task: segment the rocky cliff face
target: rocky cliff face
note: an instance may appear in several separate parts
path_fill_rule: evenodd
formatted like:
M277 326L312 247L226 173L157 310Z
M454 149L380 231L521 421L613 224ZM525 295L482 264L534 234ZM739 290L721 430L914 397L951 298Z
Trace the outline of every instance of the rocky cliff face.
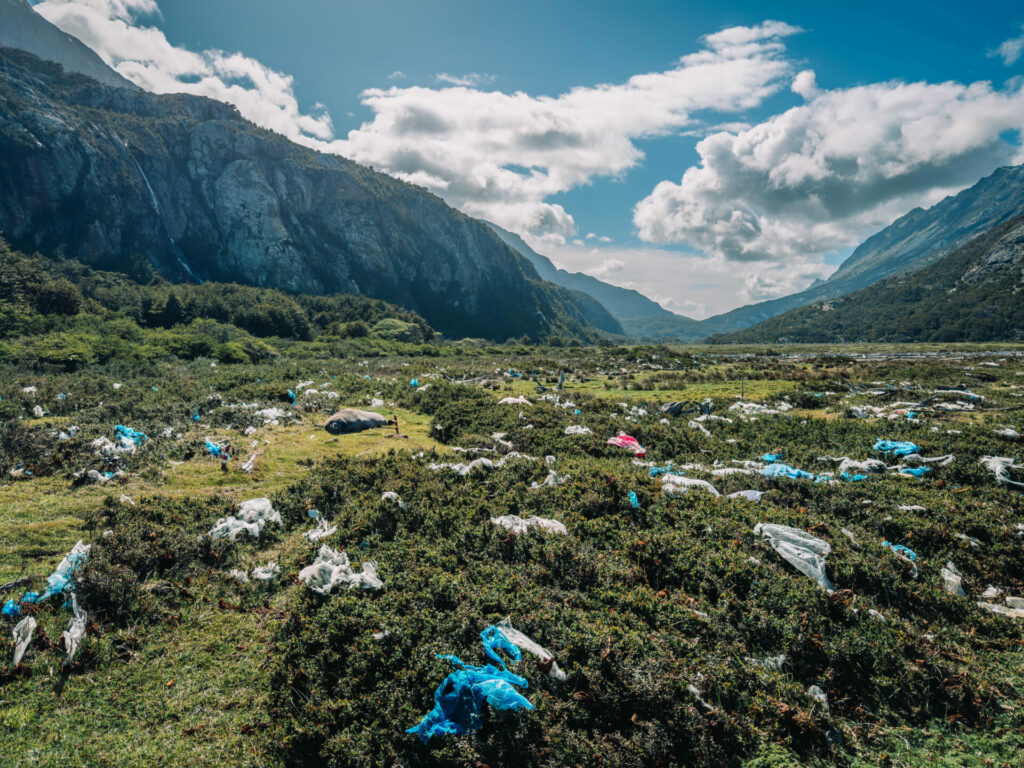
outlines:
M555 335L594 338L597 332L585 317L594 307L583 307L572 293L542 281L529 263L502 243L485 225L454 210L424 190L339 158L304 148L244 121L230 105L185 95L159 96L142 91L103 86L19 51L0 48L0 231L20 248L62 253L99 268L130 271L149 265L174 281L231 281L311 293L352 292L382 299L413 309L446 335L502 339L527 335L540 339Z

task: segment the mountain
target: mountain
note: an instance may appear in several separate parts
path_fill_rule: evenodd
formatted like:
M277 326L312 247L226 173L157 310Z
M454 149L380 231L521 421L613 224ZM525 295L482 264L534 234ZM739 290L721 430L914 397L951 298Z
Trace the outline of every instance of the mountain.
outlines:
M596 300L622 325L620 331L632 337L665 338L693 341L706 335L698 331L700 325L698 321L673 313L637 291L612 285L584 273L574 273L558 268L546 257L533 250L520 236L506 230L495 224L487 222L497 235L508 245L529 260L542 278L557 285L584 293Z
M42 59L60 64L65 71L82 74L109 86L133 89L137 87L112 69L91 49L76 38L64 32L34 11L26 0L0 0L0 46L18 49L30 52Z
M1021 340L1024 336L1024 214L997 225L935 261L931 253L920 258L928 265L915 271L889 277L859 291L792 310L747 329L727 335L711 337L711 342L766 343L808 342L827 343L858 342L929 342Z
M104 85L18 50L0 47L0 231L20 250L62 254L95 268L137 275L153 270L172 281L237 282L307 294L354 293L391 302L420 314L436 329L451 337L475 336L503 341L509 337L599 339L602 335L591 320L618 331L618 323L591 299L543 281L533 267L482 223L456 211L426 191L341 158L302 147L244 120L231 105L184 94L164 95Z
M703 334L727 333L740 330L797 307L851 293L889 276L922 268L939 260L973 237L1017 215L1024 213L1024 166L1000 168L971 187L941 201L928 209L914 209L862 243L829 279L793 295L740 308L702 321Z

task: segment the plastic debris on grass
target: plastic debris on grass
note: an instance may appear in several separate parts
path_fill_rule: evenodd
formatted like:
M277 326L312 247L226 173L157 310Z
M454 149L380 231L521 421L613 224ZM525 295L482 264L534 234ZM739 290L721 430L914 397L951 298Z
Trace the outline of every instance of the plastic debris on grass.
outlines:
M513 397L509 396L499 400L499 404L531 406L534 405L525 396L521 395L517 397Z
M315 528L303 533L303 536L311 543L327 537L331 535L337 531L337 526L330 526L324 518L318 518Z
M361 572L357 572L352 569L347 553L337 551L324 544L320 549L314 562L299 572L299 577L312 591L328 596L335 586L345 585L351 589L358 586L364 589L381 589L384 583L379 579L376 564L372 561L364 561Z
M427 466L431 471L438 471L444 469L449 469L461 476L465 476L471 473L475 469L491 469L501 467L507 462L511 460L520 459L532 461L536 460L535 458L513 451L501 459L497 460L493 460L485 458L479 458L467 463L432 463Z
M979 607L994 613L1000 614L1012 618L1024 618L1024 599L1008 597L1006 600L1007 605L1000 605L995 603L980 601L976 603ZM1013 605L1010 601L1014 601Z
M566 525L556 520L534 516L523 518L517 515L504 515L496 518L490 518L490 522L497 526L503 527L515 534L522 534L527 532L532 526L553 533L567 535Z
M280 421L291 415L283 409L274 407L268 407L254 412L254 416L262 420L264 425L269 425L274 426L279 425Z
M538 667L542 672L559 681L565 681L568 676L560 669L551 652L511 625L510 617L506 617L493 628L499 631L502 636L522 651L526 651L536 657L538 661Z
M77 596L72 592L71 599L71 605L73 616L68 628L62 635L66 652L64 662L64 666L69 666L72 662L82 640L85 634L87 615L78 605Z
M14 652L12 666L17 667L21 662L32 640L37 625L36 618L29 616L23 619L13 628L12 633L14 640Z
M980 461L995 477L997 482L1008 485L1012 487L1024 489L1024 482L1018 482L1013 479L1010 473L1010 469L1019 471L1024 470L1024 465L1017 464L1015 458L996 456L984 456Z
M405 503L396 492L390 491L382 493L381 500L383 502L388 502L396 505L401 509L406 509Z
M962 575L950 560L941 570L941 578L942 576L945 592L962 597L966 596L962 584Z
M687 493L691 488L695 488L705 490L716 496L721 496L720 492L710 483L706 481L674 474L667 474L662 477L662 492L669 496L678 496Z
M881 546L891 550L896 556L910 565L912 569L911 577L917 580L918 574L918 569L916 563L916 553L906 546L899 544L892 544L886 540L881 543Z
M535 482L530 485L531 490L538 490L547 487L557 487L565 483L570 479L570 475L558 475L556 471L552 469L544 480L539 483Z
M241 503L237 515L220 518L209 532L211 539L216 540L224 538L235 541L243 532L254 538L258 537L267 523L283 524L280 513L274 509L268 498L254 498Z
M540 667L558 680L566 679L550 653L513 627L507 618L500 625L488 627L480 634L486 656L498 665L477 666L466 664L454 655L438 655L438 658L449 662L454 669L435 690L433 709L423 717L418 725L408 729L407 733L416 734L425 745L435 736L452 735L460 736L477 730L482 726L485 712L485 702L496 710L532 710L534 705L515 688L528 688L528 680L509 671L499 651L507 653L514 663L522 659L522 648L538 657Z
M74 574L81 569L88 558L92 545L85 545L80 539L47 578L48 586L40 596L29 598L35 593L27 593L22 600L35 603L45 600L54 595L74 592Z
M886 455L891 455L895 457L901 457L920 453L920 449L916 444L906 441L897 441L878 439L872 449Z
M760 523L754 529L754 533L765 538L775 551L796 569L816 582L818 586L830 593L835 590L825 571L825 560L831 549L830 544L802 530L783 525Z
M776 478L805 479L810 479L817 483L827 483L834 482L832 478L826 474L815 475L814 473L809 472L795 468L787 464L779 463L774 463L763 468L760 472L761 476Z
M592 430L588 427L577 425L571 425L565 428L564 435L575 436L587 435L592 434Z
M728 498L737 499L744 499L755 503L760 502L765 492L756 490L743 490L728 494Z
M616 436L608 439L605 444L623 448L632 452L639 458L644 458L646 454L645 450L635 438L625 433L621 432Z
M252 574L252 579L259 581L269 581L274 579L280 574L281 570L279 566L276 562L268 562L266 566L259 566L253 569Z

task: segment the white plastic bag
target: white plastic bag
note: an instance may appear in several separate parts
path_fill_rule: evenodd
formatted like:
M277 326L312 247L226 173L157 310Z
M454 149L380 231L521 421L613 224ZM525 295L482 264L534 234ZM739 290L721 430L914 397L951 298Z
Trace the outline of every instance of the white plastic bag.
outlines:
M765 538L776 552L796 569L813 580L822 588L830 593L835 590L825 571L825 559L831 550L830 544L799 529L781 525L760 523L754 529L754 533Z
M550 669L546 671L552 678L562 681L567 679L565 672L560 669L551 652L541 646L526 635L511 625L510 617L507 617L496 625L504 636L521 650L526 651L537 657L540 661L542 668L550 665Z
M358 573L351 568L348 556L345 552L339 552L324 544L320 549L314 562L299 572L299 579L314 591L324 595L329 594L336 585L347 585L350 589L360 585L363 589L380 589L383 585L377 574L376 564L371 561L364 562L362 572Z
M15 644L13 660L13 667L17 667L21 662L33 637L37 624L35 617L27 616L15 626L12 632Z
M62 633L66 651L64 666L70 665L85 634L87 614L79 607L76 596L73 592L71 597L72 605L73 617L69 625L68 630Z
M552 533L567 534L567 530L564 524L556 520L534 516L523 518L516 515L506 515L491 519L492 524L503 527L516 534L526 533L530 527L537 527Z

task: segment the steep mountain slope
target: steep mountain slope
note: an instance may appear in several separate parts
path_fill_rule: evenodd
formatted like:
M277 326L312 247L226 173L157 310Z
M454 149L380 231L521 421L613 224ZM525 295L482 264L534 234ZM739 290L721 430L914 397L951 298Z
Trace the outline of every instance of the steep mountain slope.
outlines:
M563 287L583 292L594 299L610 312L621 325L626 334L634 337L673 338L684 340L696 340L705 334L699 332L699 322L671 312L637 291L612 285L584 273L573 273L558 268L546 257L529 247L521 237L492 223L487 222L497 235L508 245L529 260L543 279Z
M713 342L827 342L968 341L1021 340L1024 333L1024 216L1017 216L972 239L960 248L919 270L890 277L861 290L837 298L794 309L743 331L709 339ZM932 261L930 253L922 260Z
M102 85L20 51L4 48L0 56L0 229L19 249L62 253L97 268L140 274L152 268L171 280L239 282L303 293L357 293L398 304L422 315L433 327L450 336L598 339L600 333L586 318L602 311L568 290L543 282L527 261L503 244L485 224L459 213L426 191L335 156L319 154L251 124L226 104L187 95L162 95Z
M42 59L61 64L65 71L83 74L109 86L133 89L137 87L112 69L91 49L74 37L62 31L33 10L26 0L0 0L0 45L30 52Z
M828 280L797 294L736 309L703 321L702 330L707 334L737 331L799 306L844 295L865 287L887 276L922 268L942 258L973 237L1024 211L1024 166L1000 168L971 187L938 203L927 210L914 209L861 244Z

